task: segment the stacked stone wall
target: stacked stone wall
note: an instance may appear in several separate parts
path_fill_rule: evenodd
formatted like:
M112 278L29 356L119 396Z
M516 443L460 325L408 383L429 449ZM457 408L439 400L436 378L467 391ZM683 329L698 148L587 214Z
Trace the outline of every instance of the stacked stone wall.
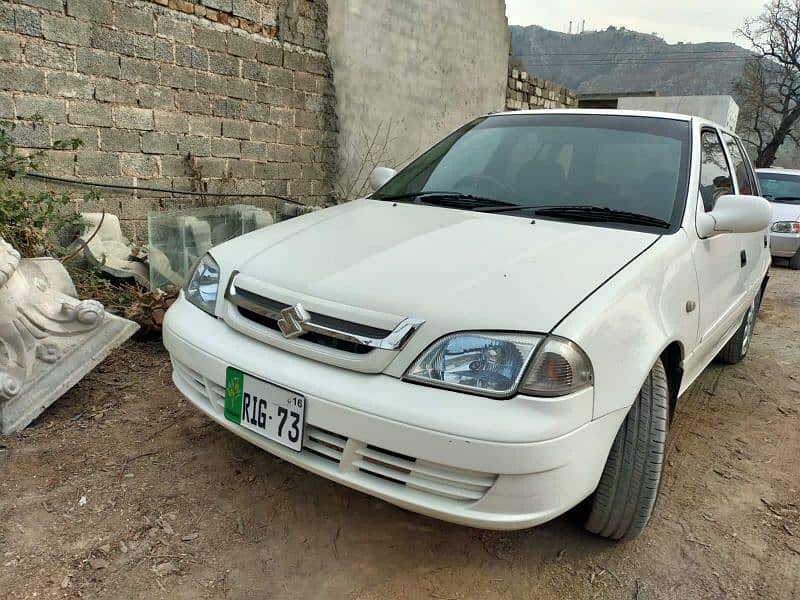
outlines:
M575 91L552 82L530 75L526 72L515 68L509 69L506 103L506 109L512 110L548 109L577 108L577 95Z

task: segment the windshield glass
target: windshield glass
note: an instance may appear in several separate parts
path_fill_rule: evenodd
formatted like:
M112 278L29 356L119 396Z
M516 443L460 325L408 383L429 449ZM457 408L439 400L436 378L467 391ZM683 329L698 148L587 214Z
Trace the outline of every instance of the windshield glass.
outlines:
M454 133L410 164L372 197L382 199L434 192L463 193L510 203L527 208L562 206L598 206L645 215L675 224L683 209L689 161L690 131L688 121L631 116L574 114L542 115L520 114L491 116L474 121Z
M763 196L770 201L779 203L800 204L800 176L791 174L771 173L758 172L757 175L759 179Z

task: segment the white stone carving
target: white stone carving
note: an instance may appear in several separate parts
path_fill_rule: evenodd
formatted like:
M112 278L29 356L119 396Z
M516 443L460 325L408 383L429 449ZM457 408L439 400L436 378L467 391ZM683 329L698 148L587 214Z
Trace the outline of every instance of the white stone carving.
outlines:
M150 283L148 267L143 262L132 259L132 246L127 238L123 234L118 216L108 213L82 213L81 217L85 224L84 230L73 246L84 245L83 252L85 257L90 264L114 277L124 279L132 279L142 286L149 288Z
M44 410L85 375L114 349L130 337L139 327L134 323L107 313L102 304L94 300L77 300L69 274L58 261L51 259L21 259L19 253L10 245L0 238L0 433L6 434L23 429Z

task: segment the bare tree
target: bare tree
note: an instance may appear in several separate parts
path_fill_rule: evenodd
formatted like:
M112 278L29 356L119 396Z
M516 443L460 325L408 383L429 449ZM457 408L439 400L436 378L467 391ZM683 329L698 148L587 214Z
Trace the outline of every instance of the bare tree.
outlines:
M793 68L766 61L762 56L751 60L746 64L741 75L733 84L734 92L741 101L740 124L740 134L743 140L754 151L757 167L767 167L773 164L777 152L788 138L798 144L797 122L800 115L798 108L800 101L800 78Z
M744 123L743 139L752 147L756 156L756 167L770 167L774 162L778 151L787 139L797 141L796 135L800 119L800 0L773 0L759 17L747 20L738 33L750 42L757 52L757 56L747 63L741 75L734 83L734 90L742 102L741 118Z
M415 156L416 150L407 156L397 158L392 151L398 137L393 135L393 121L379 122L373 134L369 134L362 128L360 132L360 136L353 141L348 148L342 151L340 170L341 174L335 186L335 192L339 203L347 201L364 194L368 187L369 176L374 168L378 166L383 166L396 169L408 162Z

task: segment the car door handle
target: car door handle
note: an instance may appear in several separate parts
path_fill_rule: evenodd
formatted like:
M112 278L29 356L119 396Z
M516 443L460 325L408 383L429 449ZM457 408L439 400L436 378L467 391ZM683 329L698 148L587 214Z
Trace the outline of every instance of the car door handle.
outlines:
M747 254L745 250L741 250L740 255L740 260L742 269L746 266L747 262Z

